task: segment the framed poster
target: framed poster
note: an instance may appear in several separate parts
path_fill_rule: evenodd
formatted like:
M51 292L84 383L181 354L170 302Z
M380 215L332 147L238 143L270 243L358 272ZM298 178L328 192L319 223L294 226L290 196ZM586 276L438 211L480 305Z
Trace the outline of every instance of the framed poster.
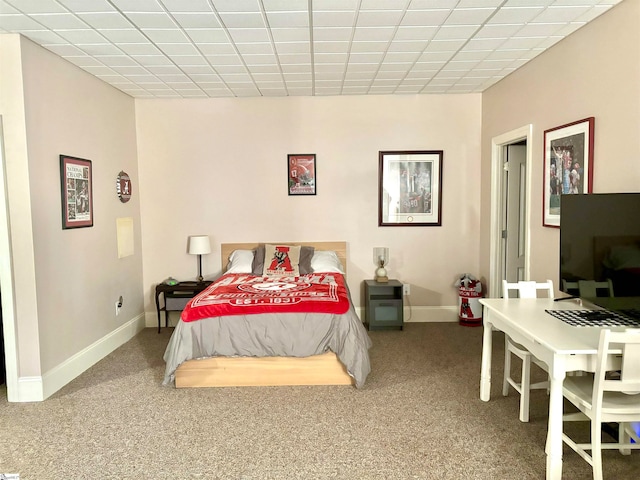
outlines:
M379 151L379 226L441 226L442 198L442 184L443 150L434 151Z
M288 154L288 195L316 195L316 154Z
M560 228L560 195L565 194L583 194L592 192L593 177L594 116L544 131L544 173L543 196L543 226Z
M93 214L92 165L91 161L65 155L60 155L61 181L62 216L62 228L67 229L93 226Z

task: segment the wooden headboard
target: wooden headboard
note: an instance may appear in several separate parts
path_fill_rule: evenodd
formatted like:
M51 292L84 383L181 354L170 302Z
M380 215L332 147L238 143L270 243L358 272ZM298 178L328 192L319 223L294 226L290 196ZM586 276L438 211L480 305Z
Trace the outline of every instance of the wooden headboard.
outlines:
M346 275L347 263L347 257L346 242L341 242L267 242L245 243L225 243L221 244L221 259L222 271L225 272L228 266L230 254L235 250L251 250L267 243L271 244L288 245L296 246L301 245L314 247L317 250L331 250L335 251L344 268Z

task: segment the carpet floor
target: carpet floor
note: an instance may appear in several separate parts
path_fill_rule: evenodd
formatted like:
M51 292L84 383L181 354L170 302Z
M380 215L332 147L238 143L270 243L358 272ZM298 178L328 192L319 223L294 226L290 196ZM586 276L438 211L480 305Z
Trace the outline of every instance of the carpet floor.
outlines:
M347 386L178 389L160 386L164 372L163 353L173 329L146 329L45 401L36 403L7 403L6 392L0 389L0 473L19 473L22 480L77 479L215 479L252 480L325 479L381 480L398 479L544 479L548 397L543 390L531 394L531 421L526 424L518 421L518 396L513 390L507 398L501 395L503 335L495 331L491 402L479 401L479 379L483 329L463 327L453 323L408 323L403 331L370 331L372 372L362 390ZM636 479L640 477L640 451L624 456L615 451L604 452L605 479ZM563 479L591 479L591 467L565 445ZM588 440L587 424L570 426Z

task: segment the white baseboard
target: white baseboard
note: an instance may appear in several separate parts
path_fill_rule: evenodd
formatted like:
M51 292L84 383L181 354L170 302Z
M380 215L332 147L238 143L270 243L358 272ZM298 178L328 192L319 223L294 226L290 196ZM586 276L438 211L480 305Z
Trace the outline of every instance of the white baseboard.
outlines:
M43 401L99 361L132 338L144 328L144 314L140 314L122 326L100 339L47 372L41 377L18 377L18 392L12 393L8 401L17 402L28 402Z
M420 306L408 307L405 302L404 309L404 323L411 323L436 322L458 322L458 306L438 306L434 307L430 306ZM364 321L364 307L356 307L355 310L359 317Z
M457 306L416 306L408 307L405 303L404 312L404 323L435 322L459 322L458 312L459 310Z

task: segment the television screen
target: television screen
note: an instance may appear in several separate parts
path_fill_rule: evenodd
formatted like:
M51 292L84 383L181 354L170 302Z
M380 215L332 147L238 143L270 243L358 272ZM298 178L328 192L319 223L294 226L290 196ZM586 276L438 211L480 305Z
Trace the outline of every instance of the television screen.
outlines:
M608 194L570 194L561 196L560 245L560 289L569 295L578 296L599 306L613 310L640 309L640 193L610 193Z

